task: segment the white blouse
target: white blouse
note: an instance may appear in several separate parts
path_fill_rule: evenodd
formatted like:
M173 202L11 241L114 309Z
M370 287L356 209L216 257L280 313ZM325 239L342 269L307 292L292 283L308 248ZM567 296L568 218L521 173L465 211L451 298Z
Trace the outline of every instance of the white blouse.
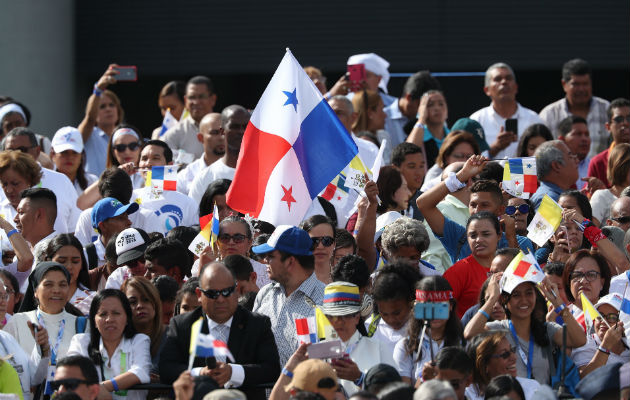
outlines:
M67 353L71 341L76 332L76 316L68 313L65 310L58 314L48 314L38 309L36 310L14 314L3 330L9 333L15 338L26 353L29 354L36 348L36 342L27 324L27 320L38 325L37 312L39 311L44 322L44 326L48 333L49 343L52 350L57 344L58 335L61 327L63 326L63 333L59 342L56 354L61 358Z
M137 376L141 383L150 383L151 360L150 349L150 340L147 335L139 333L132 338L125 338L120 342L113 355L111 360L101 338L99 342L99 350L103 359L103 363L102 367L97 366L100 381L107 381L126 372L130 372ZM89 358L88 350L88 346L90 342L90 334L77 334L72 338L72 342L68 351L68 355L81 355ZM111 393L114 399L125 400L145 400L148 391L140 390L129 390L126 396L121 396Z
M50 360L49 357L42 358L37 351L32 352L29 356L21 347L15 338L8 333L0 330L0 357L10 356L6 361L12 365L18 374L22 388L24 400L30 400L32 396L30 391L31 387L39 384L46 378L47 368Z

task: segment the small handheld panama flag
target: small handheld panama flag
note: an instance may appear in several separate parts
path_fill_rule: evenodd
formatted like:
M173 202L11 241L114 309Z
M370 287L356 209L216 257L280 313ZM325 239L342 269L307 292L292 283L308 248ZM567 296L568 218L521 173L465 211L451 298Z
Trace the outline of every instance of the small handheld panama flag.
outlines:
M200 225L201 231L193 240L188 248L195 255L199 256L204 249L209 245L214 248L219 232L219 225L220 225L218 209L215 203L213 213L200 217Z
M233 181L227 194L227 203L232 209L269 222L277 226L283 224L298 225L308 210L313 200L358 153L357 146L326 101L288 49L255 109L244 134Z
M624 325L625 334L626 338L626 344L628 344L627 341L630 336L630 298L627 292L628 287L628 283L627 281L622 298L622 301L619 310L619 315L620 321L622 321ZM630 281L630 271L626 271L626 276Z
M528 232L527 237L537 244L541 248L554 233L561 223L562 217L562 209L555 201L545 194L537 211L534 217L527 228Z
M516 158L508 159L504 166L504 171L502 187L505 191L514 196L528 200L532 193L536 193L537 187L536 158L532 157L527 157L525 158Z
M161 138L167 130L173 127L178 123L177 119L171 114L170 109L170 108L166 110L162 124L161 129L158 136L159 137Z
M301 318L295 319L295 322L298 340L299 343L318 343L316 317L308 317L306 318Z
M534 257L531 253L525 254L521 251L511 262L506 269L501 279L500 284L501 290L511 293L515 287L524 282L528 282L539 283L544 279L545 275Z
M234 358L227 346L227 344L222 341L215 339L212 335L201 333L202 317L191 326L191 336L189 352L190 353L189 364L189 370L191 369L195 357L210 357L223 356L234 362Z
M166 166L153 166L150 172L149 170L146 175L146 181L145 186L146 186L158 191L176 191L177 175L177 171L176 166L168 165Z

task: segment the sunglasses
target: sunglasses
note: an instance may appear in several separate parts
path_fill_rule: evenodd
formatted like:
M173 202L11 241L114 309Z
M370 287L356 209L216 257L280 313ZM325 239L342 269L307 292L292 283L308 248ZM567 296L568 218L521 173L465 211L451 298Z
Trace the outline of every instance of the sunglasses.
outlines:
M313 248L317 247L320 243L325 247L330 247L334 242L334 238L330 236L324 236L320 237L313 237L311 238L313 243Z
M236 234L232 235L226 234L221 234L218 236L218 240L225 243L229 243L229 241L233 241L236 244L242 243L247 237L245 235L241 234Z
M629 122L630 122L630 115L628 116L619 116L612 118L612 122L613 121L618 124L624 122L624 121Z
M6 150L15 151L19 151L23 153L28 153L28 151L37 146L27 146L29 147L23 146L18 146L20 147L16 147L8 149Z
M209 289L205 290L200 288L200 291L208 298L216 300L220 297L218 296L222 296L226 298L232 295L236 289L236 285L234 285L234 286L218 290Z
M494 354L490 357L494 358L497 358L508 359L511 355L516 353L516 348L517 347L513 346L510 348L511 349L499 354Z
M134 151L136 150L140 147L140 143L138 142L131 142L133 143L126 144L122 144L112 145L113 149L119 152L124 152L128 147L130 151Z
M578 272L572 272L570 275L570 281L578 281L583 279L585 277L588 282L592 282L594 281L601 275L600 272L594 271L587 271L586 273Z
M630 222L630 216L623 216L621 217L615 218L611 218L611 220L615 221L622 224L625 224Z
M517 210L522 214L528 214L530 209L529 205L527 204L522 204L517 207L515 206L507 206L505 209L505 213L508 215L514 215Z
M94 384L90 382L85 380L73 378L69 378L67 379L62 379L51 381L50 384L53 391L57 391L62 386L71 391L76 390L79 385L84 384L88 385L89 384Z

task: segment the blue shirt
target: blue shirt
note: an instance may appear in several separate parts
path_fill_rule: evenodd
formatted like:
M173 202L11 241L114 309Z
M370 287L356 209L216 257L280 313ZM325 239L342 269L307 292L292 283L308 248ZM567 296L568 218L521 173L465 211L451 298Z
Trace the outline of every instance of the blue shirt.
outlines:
M109 136L99 128L95 126L89 138L84 144L84 148L86 156L85 161L86 161L85 168L86 171L97 176L99 176L105 169L107 157L107 148L109 140Z
M385 122L385 129L390 135L392 142L392 148L405 141L408 135L404 132L404 127L409 120L402 113L399 108L398 101L395 101L383 108L387 116Z
M532 196L530 200L535 210L537 210L545 194L546 194L555 201L557 202L561 193L565 191L558 186L550 182L546 182L542 181L538 189Z
M447 135L450 133L450 129L446 126L446 122L444 125L444 133L445 135L443 139L439 139L434 136L433 135L430 131L427 125L423 124L424 131L424 135L423 140L425 142L432 140L437 144L438 150L440 148Z
M466 228L445 217L444 220L443 236L435 235L441 242L451 258L453 263L472 254L466 238ZM533 246L530 240L526 237L516 235L519 246L524 252L534 252ZM501 236L496 249L509 247L509 246L505 233L501 232Z

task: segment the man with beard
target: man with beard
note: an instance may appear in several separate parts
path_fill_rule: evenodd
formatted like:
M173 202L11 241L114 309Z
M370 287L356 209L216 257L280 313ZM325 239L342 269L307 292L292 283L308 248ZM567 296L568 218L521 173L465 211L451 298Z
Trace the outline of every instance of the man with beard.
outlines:
M221 113L209 113L203 117L199 125L199 132L197 136L198 141L203 144L203 155L185 168L178 172L177 187L177 191L186 194L189 192L189 186L196 176L204 169L208 167L225 154L225 140L224 133L221 129Z
M225 137L225 155L206 168L195 178L190 186L189 195L198 205L206 189L211 183L218 179L228 179L233 180L237 161L244 133L249 121L250 113L243 107L239 105L232 105L225 108L221 114L221 130Z

